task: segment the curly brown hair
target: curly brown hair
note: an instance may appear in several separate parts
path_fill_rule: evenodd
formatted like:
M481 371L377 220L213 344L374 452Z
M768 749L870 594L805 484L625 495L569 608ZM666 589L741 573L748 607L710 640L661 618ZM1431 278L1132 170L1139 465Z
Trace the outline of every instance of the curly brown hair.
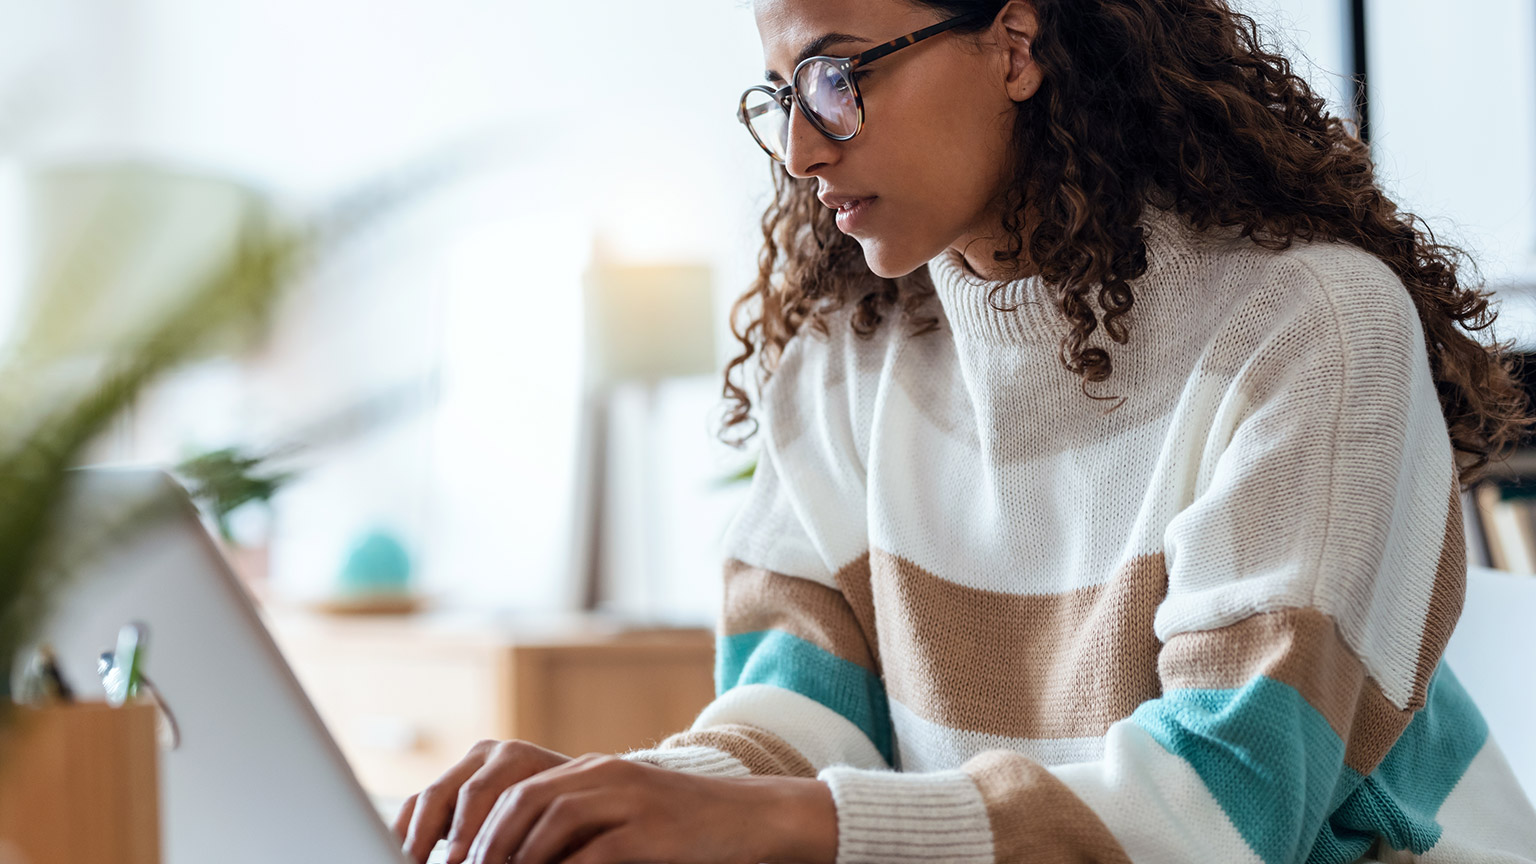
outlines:
M1030 47L1044 79L1035 97L1020 103L1014 128L1015 166L1002 194L1004 246L993 255L1002 273L1021 273L1028 261L1056 293L1056 304L1071 326L1061 343L1061 364L1086 386L1110 378L1109 353L1086 342L1100 324L1117 344L1130 338L1125 314L1135 302L1130 283L1146 271L1146 251L1138 221L1149 201L1168 202L1197 229L1232 228L1266 249L1287 249L1295 238L1347 241L1378 256L1398 275L1415 303L1462 483L1472 483L1536 424L1515 374L1510 343L1483 345L1468 334L1492 325L1491 291L1459 282L1460 248L1440 243L1378 188L1369 149L1281 55L1264 50L1254 18L1231 9L1225 0L1032 0L1040 28ZM932 290L924 267L897 279L871 273L856 240L836 230L833 211L818 203L816 178L797 179L771 159L774 196L763 217L759 275L731 308L731 328L743 351L726 366L723 393L729 403L719 436L738 448L756 433L749 395L732 376L758 355L758 387L766 383L790 339L807 323L826 334L826 315L854 301L850 325L863 338L873 333L893 306L918 335L937 327L936 319L919 314ZM977 16L954 32L971 35L990 26L1006 0L906 0L944 14ZM749 421L753 429L733 439L727 433Z

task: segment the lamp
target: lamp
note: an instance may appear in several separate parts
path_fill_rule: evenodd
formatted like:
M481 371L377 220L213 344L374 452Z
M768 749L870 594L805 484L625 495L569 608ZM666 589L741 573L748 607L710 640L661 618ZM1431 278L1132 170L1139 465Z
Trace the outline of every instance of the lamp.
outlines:
M577 512L574 524L573 584L579 587L578 607L594 611L610 600L614 583L627 575L649 590L658 578L660 531L654 497L658 488L654 462L657 450L654 426L658 387L667 378L710 374L715 368L712 274L710 266L694 262L627 262L616 259L600 234L594 241L591 261L583 279L585 308L585 361L582 436L578 476ZM623 387L638 387L640 398L636 473L642 506L628 514L613 495L612 482L623 458L616 448L614 398ZM617 521L627 516L640 520L639 549L618 548Z

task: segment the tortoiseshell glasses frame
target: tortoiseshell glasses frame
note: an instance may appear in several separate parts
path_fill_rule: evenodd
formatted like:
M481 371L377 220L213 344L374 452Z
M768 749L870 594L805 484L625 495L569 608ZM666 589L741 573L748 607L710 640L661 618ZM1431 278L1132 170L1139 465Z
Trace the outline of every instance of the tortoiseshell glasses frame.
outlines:
M744 91L739 102L737 116L761 148L777 161L783 162L787 151L787 132L792 106L798 105L802 113L821 134L832 140L845 141L857 135L864 123L864 106L853 70L980 16L968 13L929 26L887 42L851 57L813 56L799 62L786 85L776 89L768 85L755 85ZM821 92L808 83L820 80L835 81L833 98L841 99L840 111L845 115L835 120L843 128L834 128L833 122L807 103L806 91ZM774 136L785 140L765 141L756 121L776 108L783 112L782 126L775 127ZM809 79L804 76L811 71L819 72L819 78ZM749 105L756 93L756 104Z

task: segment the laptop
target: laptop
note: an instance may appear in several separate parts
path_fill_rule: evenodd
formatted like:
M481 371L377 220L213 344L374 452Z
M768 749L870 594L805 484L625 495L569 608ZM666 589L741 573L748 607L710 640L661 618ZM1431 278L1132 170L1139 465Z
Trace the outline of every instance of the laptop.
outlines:
M136 468L94 468L76 471L59 534L60 553L81 562L53 609L44 636L57 653L62 671L81 698L103 698L96 665L101 652L112 649L124 622L142 621L149 630L143 669L176 717L180 746L160 754L162 860L167 864L238 864L366 862L406 864L400 845L364 791L259 618L255 606L226 563L184 489L164 470ZM440 843L432 860L445 859L445 844Z

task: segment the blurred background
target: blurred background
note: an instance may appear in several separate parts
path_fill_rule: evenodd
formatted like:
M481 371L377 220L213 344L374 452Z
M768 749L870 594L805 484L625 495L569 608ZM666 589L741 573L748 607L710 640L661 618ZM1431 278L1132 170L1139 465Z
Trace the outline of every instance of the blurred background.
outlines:
M731 354L725 312L755 272L759 217L770 187L766 161L732 117L740 89L761 79L762 55L749 4L676 0L665 7L602 0L576 17L564 7L502 0L305 0L5 0L0 3L0 249L0 326L14 319L50 227L38 222L61 191L58 168L133 162L238 185L283 206L307 206L421 159L460 160L464 170L326 268L286 306L259 351L186 369L141 403L103 458L177 461L223 447L269 448L368 398L389 397L399 410L328 446L315 446L270 502L231 516L235 539L267 548L272 591L302 598L328 595L356 547L382 535L405 552L415 586L440 604L559 610L580 602L584 547L575 540L595 484L583 453L584 387L607 385L609 511L604 604L639 613L709 624L719 596L715 544L743 485L716 484L751 458L715 441L720 369ZM1421 0L1248 0L1244 5L1346 115L1362 53L1369 70L1369 134L1390 190L1441 234L1476 249L1490 283L1529 285L1536 246L1536 15L1525 0L1478 0L1450 7ZM674 287L649 346L622 298L592 309L592 294L654 291L662 283ZM595 359L587 355L616 336L636 342ZM672 281L646 275L646 266L671 267ZM675 351L650 369L644 351Z
M718 593L712 546L731 510L731 491L712 482L741 468L750 458L714 441L710 416L727 352L725 308L755 271L755 216L768 183L768 166L732 117L739 90L762 76L750 9L702 1L656 10L618 1L575 17L561 6L480 0L434 3L61 0L44 4L8 0L0 6L0 229L0 323L13 320L54 226L44 222L81 168L127 162L237 185L284 208L302 210L421 159L449 161L459 172L333 261L283 309L267 343L247 356L188 368L144 399L101 458L175 461L228 446L262 450L380 395L398 408L332 446L314 448L270 504L231 516L235 538L269 548L269 579L275 595L308 598L331 593L351 551L372 536L386 536L407 554L413 583L440 604L555 610L577 604L582 501L584 386L608 387L616 466L605 484L625 520L653 516L651 549L615 521L610 558L632 578L617 580L607 600L635 611L708 622ZM658 266L686 282L649 334L635 320L589 308L585 294L608 292L621 310L625 293L650 290ZM586 358L604 335L652 339ZM648 366L646 348L676 355Z
M720 600L719 538L740 500L753 453L719 443L720 371L733 353L726 312L756 272L760 215L770 192L769 162L733 118L739 92L762 79L762 55L749 3L677 0L661 5L607 0L576 6L503 0L0 0L0 339L10 339L90 212L96 189L129 178L182 200L179 226L136 273L123 276L110 307L79 309L81 316L114 314L152 296L158 275L194 260L209 241L209 209L236 198L276 217L321 205L371 179L441 169L442 179L313 272L273 317L259 345L183 368L143 397L94 453L98 460L245 467L215 521L251 589L275 606L348 611L347 598L395 598L382 611L499 612L528 618L593 610L645 624L712 627ZM1444 239L1470 248L1507 307L1500 335L1536 347L1536 6L1525 0L1246 0L1241 4L1344 116L1361 117L1389 192ZM413 731L376 723L357 739L410 742Z

